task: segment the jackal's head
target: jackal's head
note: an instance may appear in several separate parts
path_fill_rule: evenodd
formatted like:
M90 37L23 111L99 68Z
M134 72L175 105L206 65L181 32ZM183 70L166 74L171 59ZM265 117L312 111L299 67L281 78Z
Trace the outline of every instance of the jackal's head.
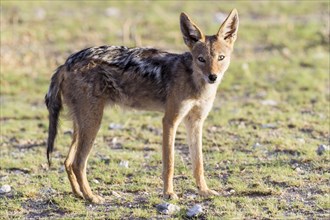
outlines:
M195 23L184 13L181 13L180 20L180 25L183 36L184 42L189 48L191 52L193 59L193 64L194 74L203 79L208 83L212 84L220 81L224 73L227 69L229 65L230 61L230 57L237 34L239 22L237 10L235 8L229 15L220 27L219 32L215 35L209 36L205 36Z

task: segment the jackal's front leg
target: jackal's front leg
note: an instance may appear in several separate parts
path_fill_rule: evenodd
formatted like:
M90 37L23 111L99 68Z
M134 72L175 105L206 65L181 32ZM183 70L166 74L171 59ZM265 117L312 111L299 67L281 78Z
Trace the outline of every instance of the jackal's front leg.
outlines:
M173 189L173 185L174 163L174 148L175 136L178 124L176 122L172 117L168 116L165 115L163 119L163 140L162 151L163 173L163 179L164 185L163 194L164 198L169 199L176 199L178 198Z
M215 191L209 189L206 183L204 176L203 160L202 149L202 128L204 120L199 117L195 112L191 112L191 113L187 115L184 122L185 122L187 133L187 139L190 151L190 155L192 162L193 173L200 195L203 196L220 195Z

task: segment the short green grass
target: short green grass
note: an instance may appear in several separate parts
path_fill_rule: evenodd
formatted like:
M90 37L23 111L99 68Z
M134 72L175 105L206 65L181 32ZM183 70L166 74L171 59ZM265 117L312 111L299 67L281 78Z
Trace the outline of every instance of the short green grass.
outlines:
M231 65L218 91L217 99L204 127L203 147L207 180L210 187L221 192L221 196L207 199L196 196L196 188L192 176L184 126L179 128L176 142L175 189L181 199L175 202L182 210L170 217L178 219L185 218L186 209L198 203L205 207L201 219L307 219L329 218L330 202L329 178L330 162L329 152L319 155L315 151L320 144L329 145L330 136L329 125L330 98L329 67L329 3L325 1L303 1L298 3L291 1L221 1L162 1L158 2L142 1L110 1L68 1L1 1L1 80L0 185L9 184L12 188L11 192L0 196L0 217L6 219L19 218L150 219L167 217L157 213L155 206L162 202L161 155L161 114L153 112L123 111L117 108L107 109L88 166L88 175L92 189L106 198L105 205L95 205L73 198L63 164L72 137L65 132L71 129L71 122L63 116L53 158L53 166L48 170L45 154L45 142L47 134L47 113L43 100L53 70L65 61L68 55L87 46L108 44L132 46L151 46L177 52L186 50L179 29L178 18L181 11L187 12L205 32L211 34L216 32L220 24L215 17L227 14L234 7L238 9L240 17L239 37L236 43ZM110 123L121 124L122 128L114 131L108 128ZM129 161L129 168L118 166L121 160ZM106 10L114 12L106 16Z

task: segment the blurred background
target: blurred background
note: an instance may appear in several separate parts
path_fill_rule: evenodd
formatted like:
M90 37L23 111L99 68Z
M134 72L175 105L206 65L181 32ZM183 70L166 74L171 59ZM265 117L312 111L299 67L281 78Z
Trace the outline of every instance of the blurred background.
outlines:
M1 106L0 159L0 175L4 182L16 182L16 187L34 177L36 196L39 189L43 184L34 176L15 176L15 171L30 175L34 172L43 172L46 161L44 149L48 124L44 98L53 71L64 62L69 55L87 47L102 45L123 45L131 47L153 47L177 53L187 51L182 39L179 24L179 16L182 11L186 12L207 35L215 34L223 21L233 8L237 8L240 20L240 24L231 65L222 82L214 107L206 123L204 139L206 154L219 155L209 158L210 171L215 169L223 159L221 153L241 165L246 160L260 158L273 161L272 155L279 155L312 167L305 172L313 174L316 168L311 165L311 161L319 161L318 168L323 176L329 160L329 153L325 154L320 158L317 150L322 146L328 152L330 138L329 123L330 101L329 66L329 1L295 1L286 1L106 1L1 1L1 67L0 102ZM120 109L107 109L97 143L100 152L107 154L109 149L118 143L134 152L142 148L141 138L150 149L160 149L161 115L157 113L137 112L126 111L123 115ZM64 118L57 147L60 152L55 153L55 164L62 165L70 140L71 123ZM188 152L179 146L185 146L184 130L180 127L178 137L179 153L189 165ZM324 194L328 196L320 199L320 213L329 208L328 191L321 191L317 195ZM22 200L9 199L5 204L10 207L21 207ZM212 177L214 187L227 186L228 182L218 183L218 177ZM28 213L25 209L11 208L2 211L8 214L15 210L19 213ZM297 212L305 207L317 207L315 198L312 203L296 208ZM314 180L316 184L327 186L323 177ZM260 211L256 216L274 216ZM210 211L210 215L219 214L215 208ZM24 191L21 198L26 198L26 194L34 196ZM160 161L160 157L155 155L155 160ZM53 176L55 182L57 177L54 171ZM282 164L278 164L279 174Z
M289 97L288 90L294 102L309 102L312 98L316 102L325 97L327 90L329 39L329 20L328 1L305 1L301 3L297 1L258 1L218 2L214 1L198 2L190 1L168 2L138 1L108 2L72 1L68 2L56 1L3 1L1 7L1 88L2 100L11 99L15 94L17 106L20 98L24 100L43 94L47 90L48 80L56 67L64 62L67 57L72 53L87 47L107 44L114 45L153 47L175 52L182 52L188 50L183 43L179 27L179 15L181 11L187 12L206 34L215 34L219 26L233 8L237 8L240 16L240 23L239 38L236 42L233 62L227 78L224 82L225 89L236 90L238 85L246 87L244 93L256 92L253 95L267 96L264 86L280 100L283 92ZM21 107L16 111L23 111ZM299 92L306 95L295 94Z

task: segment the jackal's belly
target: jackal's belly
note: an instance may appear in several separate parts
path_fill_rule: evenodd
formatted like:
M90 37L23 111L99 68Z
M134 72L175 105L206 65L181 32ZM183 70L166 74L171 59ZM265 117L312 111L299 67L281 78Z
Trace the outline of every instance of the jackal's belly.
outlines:
M123 107L136 109L140 110L144 110L163 111L165 105L167 94L166 89L166 85L167 84L155 81L153 78L147 77L143 77L133 72L126 72L119 74L115 74L118 72L113 72L112 76L113 80L112 86L108 86L109 100L115 104Z
M139 110L163 111L165 105L166 99L166 92L158 85L153 84L148 81L134 80L127 80L123 81L118 79L118 83L116 87L109 87L107 92L109 97L108 98L110 104L115 104L127 108L131 108Z
M164 110L164 103L159 100L151 99L149 97L137 98L132 97L134 98L127 97L127 98L116 104L124 108L134 109L138 110L157 111L163 112Z

